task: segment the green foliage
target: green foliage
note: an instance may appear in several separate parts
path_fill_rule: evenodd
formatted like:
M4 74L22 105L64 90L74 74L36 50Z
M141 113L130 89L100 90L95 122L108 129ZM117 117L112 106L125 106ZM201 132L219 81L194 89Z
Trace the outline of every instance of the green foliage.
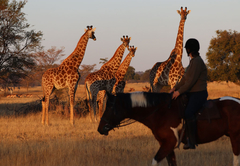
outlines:
M211 39L207 54L206 55L208 62L207 64L208 68L208 77L209 81L231 81L236 83L239 81L240 77L240 33L231 30L227 31L217 30L216 32L217 36Z
M25 14L21 10L25 5L28 1L18 1L14 0L10 3L8 0L0 1L0 61L0 81L1 85L5 88L8 86L12 86L18 83L21 79L25 77L30 70L35 66L34 60L31 54L35 49L40 47L40 42L42 38L42 32L36 32L33 30L29 30L30 26L26 21Z
M141 77L142 82L143 81L145 81L149 82L149 76L151 69L149 69L145 71Z
M124 80L130 80L134 79L135 72L135 68L134 68L131 66L129 66L124 78Z
M140 75L135 73L134 78L134 80L140 80L141 76L140 78Z
M96 64L91 65L87 65L83 64L80 66L80 70L79 71L81 75L81 80L80 78L79 84L84 84L85 78L91 73L96 71L95 67L96 69Z

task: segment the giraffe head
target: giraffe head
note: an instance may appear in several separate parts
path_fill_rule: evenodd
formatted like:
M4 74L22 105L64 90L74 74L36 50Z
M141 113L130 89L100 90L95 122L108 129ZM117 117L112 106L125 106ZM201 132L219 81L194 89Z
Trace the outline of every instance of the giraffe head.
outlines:
M84 29L87 34L88 34L88 38L90 38L94 40L95 42L96 38L94 34L96 29L97 28L91 28L94 26L90 25L92 26L87 26L87 29Z
M181 20L186 20L187 16L191 11L192 10L188 10L187 12L187 8L186 6L184 11L182 6L181 8L181 11L177 10L178 14L180 14L181 18Z
M124 35L122 39L121 37L121 41L122 41L124 46L128 48L129 46L129 42L130 44L131 37L128 38L128 36L125 37Z
M133 53L131 55L133 58L135 56L135 52L137 49L137 47L134 48L134 46L130 46L130 48L128 48L129 52Z

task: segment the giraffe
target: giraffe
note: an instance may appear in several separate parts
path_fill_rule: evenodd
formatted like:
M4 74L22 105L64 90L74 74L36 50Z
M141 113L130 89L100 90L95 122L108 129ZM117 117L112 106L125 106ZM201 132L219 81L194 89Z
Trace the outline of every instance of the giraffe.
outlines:
M90 121L92 121L92 112L94 113L94 117L95 121L97 121L96 116L97 99L97 95L100 90L105 90L110 93L111 93L114 85L116 81L115 74L120 65L124 52L126 47L129 47L129 43L131 39L132 38L127 36L123 36L123 38L121 38L122 43L117 49L115 53L111 59L101 67L98 71L91 73L86 77L85 82L86 93L87 97L90 114Z
M42 102L42 124L44 124L45 122L45 117L46 115L46 124L49 125L48 111L49 107L49 99L51 94L55 89L59 89L68 88L68 92L70 97L70 122L73 126L73 108L75 96L75 93L77 89L78 82L80 79L80 72L79 74L78 69L81 63L85 53L86 48L89 38L93 39L95 42L96 38L94 34L96 28L92 28L92 26L87 26L87 29L85 29L85 32L80 39L74 51L61 63L59 67L55 68L48 69L43 75L42 78L42 84L43 92L44 96Z
M186 6L184 11L182 6L181 11L177 10L178 13L180 14L181 18L179 25L177 37L175 46L171 53L169 58L166 61L162 62L157 62L153 67L150 72L150 90L153 92L160 92L160 91L164 85L165 86L170 85L172 89L173 87L181 79L184 73L184 69L182 65L182 61L183 43L183 36L184 26L187 16L191 11L192 10L187 11L187 7Z
M124 60L121 64L116 72L115 76L116 80L116 82L113 87L113 93L122 93L124 92L125 84L124 77L127 71L129 66L132 59L135 55L135 53L137 49L137 46L135 49L134 46L130 46L128 55L126 56ZM103 110L104 110L105 98L106 91L104 89L103 91L99 91L98 95L99 99L98 101L99 109L99 117L101 118Z

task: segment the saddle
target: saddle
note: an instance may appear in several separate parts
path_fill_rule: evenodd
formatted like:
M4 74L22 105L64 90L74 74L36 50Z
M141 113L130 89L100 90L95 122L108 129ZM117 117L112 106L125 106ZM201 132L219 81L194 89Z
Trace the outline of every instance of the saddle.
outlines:
M203 106L197 113L196 118L197 116L197 120L206 120L210 121L212 119L217 119L221 118L221 116L219 110L216 105L215 103L216 99L214 100L210 100L206 101L206 102Z
M209 122L210 123L212 119L216 119L221 118L220 112L215 103L218 100L216 99L214 100L207 100L203 105L201 109L196 113L196 117L197 121L202 120L208 120ZM184 119L184 115L185 109L188 103L188 96L186 94L182 94L181 96L180 94L180 101L179 105L180 111L180 117ZM179 148L180 146L180 144L183 138L183 133L185 132L185 128L186 128L185 122L183 122L182 131L180 135L180 139L179 139L177 147Z
M198 111L197 110L196 116L197 120L208 120L210 122L211 119L216 119L221 118L220 112L215 103L216 100L217 102L217 99L213 100L208 100L203 104L202 108ZM186 107L188 103L188 96L186 94L182 94L180 98L180 115L183 119L184 115L184 112Z

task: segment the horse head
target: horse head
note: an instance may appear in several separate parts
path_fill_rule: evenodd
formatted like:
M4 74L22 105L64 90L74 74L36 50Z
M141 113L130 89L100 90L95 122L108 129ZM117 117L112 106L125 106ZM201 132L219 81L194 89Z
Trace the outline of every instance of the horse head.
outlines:
M107 92L106 91L107 99L106 108L102 117L99 124L98 131L101 134L108 135L108 132L113 129L119 126L121 121L125 118L124 115L124 111L120 109L123 108L120 106L121 102L119 97L111 94Z

